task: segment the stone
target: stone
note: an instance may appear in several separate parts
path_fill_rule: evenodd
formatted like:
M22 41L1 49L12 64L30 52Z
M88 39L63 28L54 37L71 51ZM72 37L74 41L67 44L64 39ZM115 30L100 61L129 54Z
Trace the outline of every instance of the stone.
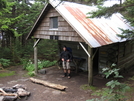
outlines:
M48 90L46 90L42 93L46 94L44 93L49 93L51 91Z
M0 96L0 101L3 101L4 97L5 96Z
M16 80L8 82L6 83L10 84L17 83L19 81L14 81Z
M60 95L61 93L61 91L58 91L56 90L51 92L55 95Z
M0 84L0 86L3 86L3 84Z
M42 69L37 71L39 72L37 73L44 74L42 75L46 74L46 69Z
M23 82L30 80L28 79L18 79L18 81L25 81Z
M61 81L63 79L61 78L56 78L57 81Z

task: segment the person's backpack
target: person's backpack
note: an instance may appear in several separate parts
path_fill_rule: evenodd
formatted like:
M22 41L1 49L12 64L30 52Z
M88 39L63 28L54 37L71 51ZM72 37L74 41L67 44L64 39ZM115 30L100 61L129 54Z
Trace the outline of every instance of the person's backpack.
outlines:
M72 54L72 48L68 47L66 48L68 52Z
M71 60L73 59L72 50L72 48L68 47L66 47L67 51L72 55L72 59Z

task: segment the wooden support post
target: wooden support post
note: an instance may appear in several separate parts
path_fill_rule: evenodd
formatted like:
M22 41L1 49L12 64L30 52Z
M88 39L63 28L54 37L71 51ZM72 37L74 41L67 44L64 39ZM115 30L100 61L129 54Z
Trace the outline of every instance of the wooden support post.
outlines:
M92 58L93 54L93 50L89 45L88 48L88 53L90 54L90 58L88 55L88 83L90 86L93 85L93 59Z
M38 65L37 52L37 46L35 46L34 49L34 59L35 71L36 75L38 71ZM36 41L35 40L35 42L36 42Z

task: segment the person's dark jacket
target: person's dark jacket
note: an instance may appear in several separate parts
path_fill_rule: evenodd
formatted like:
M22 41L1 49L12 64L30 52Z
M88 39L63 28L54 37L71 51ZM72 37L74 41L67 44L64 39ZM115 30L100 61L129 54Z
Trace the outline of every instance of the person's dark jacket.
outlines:
M67 61L68 59L71 60L72 58L72 54L70 52L66 51L62 51L60 55L61 60L63 57L64 61Z

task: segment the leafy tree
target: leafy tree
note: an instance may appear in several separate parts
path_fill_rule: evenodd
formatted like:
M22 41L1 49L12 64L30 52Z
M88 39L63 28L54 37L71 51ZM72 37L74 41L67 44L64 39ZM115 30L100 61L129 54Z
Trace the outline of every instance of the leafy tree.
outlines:
M12 59L12 61L17 62L21 61L21 58L29 58L33 57L33 47L32 47L34 42L33 41L35 40L31 39L27 41L25 39L27 35L30 31L34 23L41 11L44 6L45 2L45 0L35 0L35 2L31 3L30 0L10 0L6 1L6 0L4 1L6 5L4 9L4 7L0 10L0 14L3 16L0 16L0 35L2 35L2 47L0 47L0 58L3 58ZM42 54L49 59L52 60L55 58L53 57L50 59L49 56L50 54L50 58L52 54L55 54L56 50L56 43L52 41L50 42L49 42L53 47L52 52L50 48L44 49L43 48L40 52L39 50L39 55L43 56ZM48 41L43 41L40 45L39 43L39 47L47 47L48 43L47 44Z
M88 0L94 5L96 4L98 8L98 9L99 10L88 13L93 15L89 17L95 18L93 17L98 17L98 18L103 16L105 17L109 17L114 13L121 13L129 24L133 27L134 25L134 17L133 19L134 13L134 0L125 0L123 3L123 0L116 0L121 2L118 4L113 4L115 5L108 7L102 5L107 1L110 1L108 0ZM122 35L119 35L120 37L130 39L134 39L134 30L126 30L120 29L123 31Z

